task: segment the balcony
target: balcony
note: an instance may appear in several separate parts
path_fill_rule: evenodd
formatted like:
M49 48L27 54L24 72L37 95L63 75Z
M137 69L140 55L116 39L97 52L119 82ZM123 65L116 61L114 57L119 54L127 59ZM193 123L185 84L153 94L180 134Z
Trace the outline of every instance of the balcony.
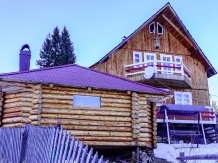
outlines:
M159 133L160 131L160 126L162 129L162 139L163 141L164 133L164 126L166 126L166 133L169 145L171 143L171 139L175 139L174 140L178 139L187 141L187 137L191 138L191 142L194 138L200 137L198 136L203 136L204 140L204 143L207 144L206 138L212 142L215 142L217 139L217 135L216 126L217 122L215 112L213 107L209 106L186 105L184 105L162 104L164 105L159 104L161 105L157 105L157 122L159 126Z
M160 113L159 112L161 104L157 104L157 115L156 113L157 119L157 123L169 122L173 123L184 124L197 124L198 122L198 116L197 114L191 115L187 115L183 113L182 114L178 114L176 111L174 114L172 113L169 114L169 113L165 111L164 114ZM210 106L205 106L205 111L203 111L199 112L200 118L200 124L215 124L217 123L217 119L215 113L214 107Z
M136 81L150 85L157 87L164 88L174 88L189 89L192 87L191 84L191 74L189 70L183 63L184 62L172 62L157 60L153 60L155 61L143 62L137 63L124 66L125 72L125 76L129 79L135 81ZM152 77L148 79L147 80L144 76L145 71L148 71L145 69L149 67L149 66L153 67L154 71L154 73Z

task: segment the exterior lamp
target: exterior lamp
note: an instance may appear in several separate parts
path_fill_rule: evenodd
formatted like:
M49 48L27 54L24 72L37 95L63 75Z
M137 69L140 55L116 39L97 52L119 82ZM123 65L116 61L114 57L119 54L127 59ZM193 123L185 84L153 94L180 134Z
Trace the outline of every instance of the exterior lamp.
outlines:
M160 44L160 39L158 38L154 38L154 46L155 50L159 50Z

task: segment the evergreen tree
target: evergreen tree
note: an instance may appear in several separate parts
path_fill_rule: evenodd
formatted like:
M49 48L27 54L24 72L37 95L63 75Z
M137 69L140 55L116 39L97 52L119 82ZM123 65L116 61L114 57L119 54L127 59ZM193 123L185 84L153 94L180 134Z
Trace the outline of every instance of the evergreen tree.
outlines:
M50 34L46 37L46 41L45 39L43 46L42 44L42 49L40 51L40 57L41 59L36 61L36 65L38 65L42 68L43 67L50 67L54 65L54 61L52 57L52 45L51 40L51 36Z
M74 47L72 41L70 40L70 36L68 31L65 26L61 34L61 45L60 50L61 48L60 62L63 66L63 64L68 64L75 63L76 61L76 56L74 52Z
M52 35L49 34L46 38L41 50L40 51L40 59L36 61L36 65L40 66L41 68L46 67L61 66L59 65L71 64L76 62L76 56L74 52L74 49L73 44L70 38L70 36L68 31L65 26L63 30L60 35L60 32L57 26L54 30Z
M58 28L59 27L56 27L53 32L53 34L51 38L52 48L52 58L54 58L54 65L52 66L57 66L61 65L60 62L60 52L61 54L60 45L61 39L60 32Z

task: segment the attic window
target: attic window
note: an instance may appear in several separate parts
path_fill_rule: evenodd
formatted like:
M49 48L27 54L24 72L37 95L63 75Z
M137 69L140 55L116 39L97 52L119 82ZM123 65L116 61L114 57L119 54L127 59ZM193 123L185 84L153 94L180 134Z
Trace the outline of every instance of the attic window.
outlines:
M153 21L149 26L149 29L150 33L155 33L155 25Z
M157 33L159 34L163 34L163 29L162 25L157 22Z

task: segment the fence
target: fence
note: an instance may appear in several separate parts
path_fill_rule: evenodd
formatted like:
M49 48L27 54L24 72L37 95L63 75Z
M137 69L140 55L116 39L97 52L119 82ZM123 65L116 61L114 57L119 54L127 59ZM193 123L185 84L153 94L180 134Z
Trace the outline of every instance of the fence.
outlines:
M218 154L214 154L200 155L186 156L184 156L184 152L180 152L180 156L176 158L176 159L180 161L180 163L184 163L188 160L218 160Z
M0 128L0 162L3 163L108 163L108 160L103 162L103 155L99 159L97 151L93 156L93 149L88 150L88 145L83 145L85 144L74 137L71 140L71 134L67 134L67 131L61 128L56 126L45 127L41 127L35 126L27 125L22 128Z

